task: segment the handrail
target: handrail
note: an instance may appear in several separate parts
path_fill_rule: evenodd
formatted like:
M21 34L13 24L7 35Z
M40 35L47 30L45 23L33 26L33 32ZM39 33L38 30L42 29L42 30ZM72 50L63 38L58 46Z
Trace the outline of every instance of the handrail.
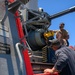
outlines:
M24 71L22 70L24 70L23 65L23 60L19 47L21 44L20 43L16 43L16 48L18 55L20 61L20 65L21 75L24 75Z

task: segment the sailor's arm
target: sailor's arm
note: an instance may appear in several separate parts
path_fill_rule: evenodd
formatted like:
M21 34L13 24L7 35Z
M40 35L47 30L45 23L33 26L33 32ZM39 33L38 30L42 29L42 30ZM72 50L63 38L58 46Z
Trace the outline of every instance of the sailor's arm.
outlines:
M63 68L64 67L65 67L68 61L68 59L67 55L62 52L57 52L56 56L57 54L57 61L52 69L46 69L45 68L44 73L48 73L52 74L56 72L60 72Z

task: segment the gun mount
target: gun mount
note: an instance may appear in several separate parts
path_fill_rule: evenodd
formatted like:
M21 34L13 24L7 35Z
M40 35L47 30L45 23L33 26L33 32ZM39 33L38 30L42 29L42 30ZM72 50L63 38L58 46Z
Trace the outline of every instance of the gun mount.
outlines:
M25 36L27 35L27 40L29 44L33 51L34 50L38 50L42 48L42 47L46 45L46 42L44 37L43 34L47 31L51 24L51 20L59 17L65 15L69 13L71 13L75 11L75 6L73 7L72 7L66 10L60 12L53 15L49 15L49 14L45 12L41 12L28 9L27 12L28 10L28 19L25 23L24 21L23 27L25 31L24 32L26 33Z
M26 9L28 13L28 20L24 22L23 18L21 17L22 20L21 20L23 23L24 34L25 34L27 41L32 50L38 50L45 46L46 45L46 41L43 35L47 30L48 32L48 28L49 28L51 24L51 20L52 20L61 16L71 13L75 11L75 6L73 7L72 7L66 10L60 12L53 15L49 15L49 14L43 11L39 12L41 11L36 11L31 9L27 9L26 7ZM15 3L19 3L17 2L16 2L11 5L9 5L9 11L13 13L12 10L17 9L19 6L19 4L17 4L17 7L13 7ZM19 2L20 4L22 3L20 2ZM13 9L10 9L11 8Z

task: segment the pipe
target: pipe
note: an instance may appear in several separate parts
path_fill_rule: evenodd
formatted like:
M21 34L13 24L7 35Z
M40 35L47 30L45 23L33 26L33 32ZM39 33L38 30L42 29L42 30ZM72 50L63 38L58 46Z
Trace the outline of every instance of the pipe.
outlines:
M24 75L23 69L24 71L23 65L23 61L21 53L19 47L19 46L22 44L18 43L16 44L16 48L18 55L20 61L20 65L21 75Z

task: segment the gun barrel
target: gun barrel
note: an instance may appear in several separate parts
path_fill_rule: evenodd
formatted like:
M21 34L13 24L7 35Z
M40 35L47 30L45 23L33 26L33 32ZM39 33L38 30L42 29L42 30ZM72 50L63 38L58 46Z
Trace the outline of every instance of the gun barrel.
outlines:
M55 14L50 16L50 19L54 19L58 17L62 16L75 11L75 6L74 6L70 8L61 12Z

